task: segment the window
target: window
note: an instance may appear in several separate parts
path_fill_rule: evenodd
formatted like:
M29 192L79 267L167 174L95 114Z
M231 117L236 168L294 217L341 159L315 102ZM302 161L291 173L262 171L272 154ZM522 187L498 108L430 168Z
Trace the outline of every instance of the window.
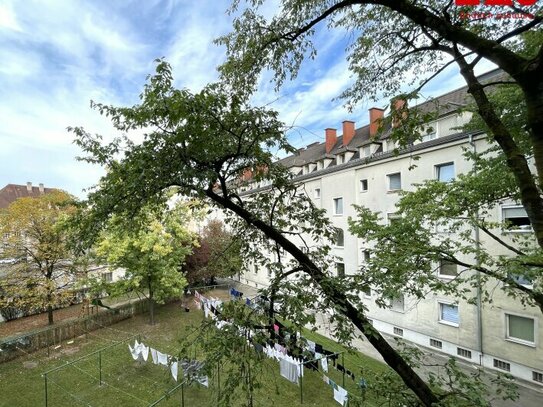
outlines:
M371 252L369 250L365 249L362 252L363 259L365 263L368 263L369 261L371 256Z
M386 151L393 151L395 148L395 144L394 140L388 139L386 142L385 147L386 145Z
M316 199L320 199L321 195L321 191L320 188L315 188L314 193L314 198Z
M471 359L472 355L471 351L463 348L457 347L457 355L462 357L464 358Z
M362 179L364 180L360 180L360 191L363 192L367 192L368 190L368 180L366 179Z
M389 300L391 309L394 311L400 312L404 312L404 298L403 294L399 294L399 295L394 297Z
M393 332L394 334L399 336L403 336L403 329L397 327L393 327Z
M345 267L344 263L336 263L336 273L338 277L345 277Z
M324 164L323 161L318 161L317 166L317 170L320 170L324 168Z
M506 314L506 339L524 344L533 345L535 344L535 337L534 333L535 323L534 319L510 314Z
M421 141L424 142L432 140L437 138L437 134L435 131L435 129L430 129L429 131L431 132L424 134Z
M454 326L459 326L459 317L458 306L453 304L443 303L439 303L439 322Z
M440 261L439 272L439 277L448 278L453 278L457 276L457 265L454 263L450 262L446 260L442 260Z
M525 210L521 205L514 206L502 207L502 217L503 221L507 224L507 229L511 231L532 231L530 221Z
M305 246L300 246L299 248L303 253L307 254L309 252L308 247L304 245Z
M452 181L455 177L454 163L447 163L438 165L435 166L436 170L436 179L443 182L447 182Z
M498 369L499 369L510 372L510 363L497 359L493 359L493 366Z
M336 246L340 247L344 247L344 233L343 229L337 229L336 232Z
M102 280L105 282L112 282L112 272L107 272L102 274Z
M532 371L532 379L537 382L542 383L543 383L543 373L535 371Z
M342 154L338 154L336 160L338 165L343 163L344 161L344 155Z
M391 174L387 175L388 181L388 190L391 191L396 191L401 189L401 173L393 173L395 174Z
M513 280L518 284L531 289L533 288L533 283L532 279L528 276L523 274L517 273L510 273L509 272L508 277Z
M430 346L437 348L442 349L442 343L441 341L430 338L429 342L430 344Z
M371 154L371 146L369 145L365 146L364 146L362 150L363 150L363 156L365 157L369 157Z
M371 297L371 288L368 286L366 286L362 288L362 292L364 296L364 297L369 298Z
M342 215L343 213L343 198L335 198L334 200L333 198L334 206L334 215Z

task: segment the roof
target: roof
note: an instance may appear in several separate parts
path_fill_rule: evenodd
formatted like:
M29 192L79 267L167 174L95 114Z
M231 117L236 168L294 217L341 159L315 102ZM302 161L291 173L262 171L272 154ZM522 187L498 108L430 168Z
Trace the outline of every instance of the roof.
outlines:
M36 198L48 193L54 192L58 190L54 188L46 188L41 184L37 187L31 184L27 185L9 184L0 190L0 209L5 209L12 203L16 200L23 197L31 197Z
M426 101L411 108L417 110L421 113L435 112L439 118L450 114L465 106L470 103L471 97L467 91L467 86L462 87ZM326 157L326 152L325 143L320 143L316 142L311 144L305 148L301 148L294 154L279 160L278 163L288 168L293 167L301 167L306 164L313 163ZM343 146L343 135L339 136L336 143L330 152L330 157L348 150L352 151L356 151L362 146L377 140L370 140L369 124L355 130L355 134L348 146ZM479 80L484 83L493 80L502 80L505 74L499 68L478 76ZM386 131L381 135L381 140L388 138L390 132ZM351 158L354 160L360 157L358 152ZM378 147L377 153L382 153L382 147Z

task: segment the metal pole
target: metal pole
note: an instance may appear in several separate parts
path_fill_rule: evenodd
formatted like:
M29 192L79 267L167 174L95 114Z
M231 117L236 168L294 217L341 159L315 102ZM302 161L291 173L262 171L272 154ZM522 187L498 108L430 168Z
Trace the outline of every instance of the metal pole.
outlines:
M48 387L47 378L47 374L48 373L44 374L44 380L45 398L45 407L48 407Z
M218 364L217 366L218 370L217 368L218 387L218 398L217 402L219 403L220 397L220 364Z
M342 387L345 388L345 368L344 357L344 353L342 353L342 362L343 368L342 383Z
M303 404L303 376L300 374L300 400L300 404ZM300 366L300 373L304 370L303 369L303 363L301 363Z
M101 350L99 353L99 386L103 385L102 384L102 365Z
M185 406L184 399L184 382L182 382L181 387L181 406L183 407Z

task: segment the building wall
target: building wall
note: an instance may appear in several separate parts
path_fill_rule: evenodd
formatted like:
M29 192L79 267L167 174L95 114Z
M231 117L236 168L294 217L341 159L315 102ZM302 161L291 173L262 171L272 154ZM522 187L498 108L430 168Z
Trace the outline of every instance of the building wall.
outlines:
M543 372L543 323L540 310L532 307L525 307L516 300L508 297L499 289L501 283L489 282L485 289L493 292L493 302L482 307L462 301L458 303L459 323L457 327L439 321L439 303L457 303L457 298L431 293L421 301L406 297L404 310L382 309L375 304L375 294L368 296L361 294L368 309L368 317L372 319L375 327L381 331L396 336L401 332L403 338L412 342L496 370L494 358L510 364L510 373L533 383L532 372ZM402 190L414 190L413 184L436 178L436 165L453 162L455 176L470 170L472 164L463 157L464 149L474 147L480 152L490 147L483 135L470 140L466 135L464 139L437 145L416 152L420 159L415 161L410 153L358 165L354 168L338 169L326 175L312 177L304 182L305 191L318 208L325 208L333 225L344 230L344 247L333 246L332 254L338 257L345 265L345 274L357 273L364 261L363 250L368 247L364 241L348 233L348 218L357 216L353 205L361 205L381 213L384 222L389 214L393 214L399 198L398 191L388 191L388 174L401 173ZM506 317L507 313L533 318L535 327L533 344L519 343L506 338ZM443 137L457 132L454 128L469 120L469 114L444 117L436 125L438 137ZM255 269L254 265L249 265L247 272L241 276L241 281L256 287L268 286L269 282L267 271ZM495 254L505 254L503 247L487 236L481 235L482 244ZM334 214L334 200L338 198L343 198L343 215ZM496 208L490 215L501 221L500 208ZM367 180L367 191L361 191L360 180ZM474 258L464 258L466 262L474 263ZM479 328L479 313L483 324ZM513 237L505 235L502 239L507 240Z

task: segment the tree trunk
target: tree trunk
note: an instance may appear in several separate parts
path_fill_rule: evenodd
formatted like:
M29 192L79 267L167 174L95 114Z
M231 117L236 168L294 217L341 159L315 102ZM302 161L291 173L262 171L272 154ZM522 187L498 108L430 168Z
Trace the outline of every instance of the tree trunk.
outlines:
M247 222L263 232L268 237L273 240L292 255L319 286L324 294L337 305L337 309L341 312L357 327L380 354L388 365L401 377L407 387L415 393L424 406L429 407L439 402L438 398L430 388L393 347L392 348L378 331L374 329L362 311L355 308L348 300L345 293L341 291L334 285L326 282L328 278L325 273L321 270L295 245L278 231L246 210L225 197L215 193L211 190L207 190L206 195L214 201L224 207L231 210Z
M149 309L150 321L150 325L154 325L155 321L154 320L154 295L151 282L149 279L148 283L149 293Z
M48 319L48 325L52 325L54 324L53 313L53 308L51 304L50 303L47 307Z

